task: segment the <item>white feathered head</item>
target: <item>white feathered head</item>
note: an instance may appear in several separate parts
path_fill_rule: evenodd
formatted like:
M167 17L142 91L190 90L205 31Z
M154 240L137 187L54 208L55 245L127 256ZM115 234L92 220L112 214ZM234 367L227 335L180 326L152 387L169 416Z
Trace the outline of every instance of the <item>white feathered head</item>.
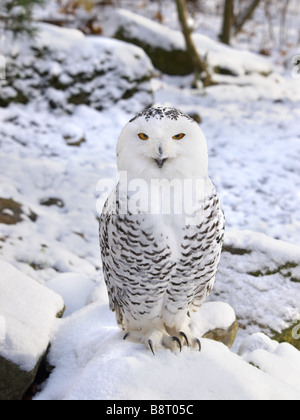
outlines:
M120 135L117 147L117 162L119 172L126 172L129 179L134 179L138 178L147 180L164 178L167 179L200 179L208 177L208 156L206 139L198 124L190 117L186 114L174 108L169 108L158 107L154 108L149 108L131 120L124 128Z

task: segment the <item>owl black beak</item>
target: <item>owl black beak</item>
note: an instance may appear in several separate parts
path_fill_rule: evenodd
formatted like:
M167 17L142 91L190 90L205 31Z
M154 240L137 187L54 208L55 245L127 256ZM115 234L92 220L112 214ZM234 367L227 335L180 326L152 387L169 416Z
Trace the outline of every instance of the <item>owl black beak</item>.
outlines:
M158 159L154 159L157 165L160 169L164 166L164 163L169 159L165 159L159 158Z

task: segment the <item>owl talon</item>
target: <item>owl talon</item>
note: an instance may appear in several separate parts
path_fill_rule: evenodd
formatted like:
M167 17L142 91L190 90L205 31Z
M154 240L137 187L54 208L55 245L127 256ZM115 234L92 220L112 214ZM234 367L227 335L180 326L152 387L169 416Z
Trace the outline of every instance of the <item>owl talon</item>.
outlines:
M130 333L129 332L125 334L123 338L123 340L126 340L128 337Z
M189 342L187 336L184 332L180 331L182 332L179 332L179 333L184 339L186 343L187 347L189 347Z
M155 353L153 348L153 344L152 340L149 339L148 342L149 347L154 356L155 356Z
M181 353L182 349L182 346L180 341L177 337L173 336L175 337L172 337L172 340L176 342L178 345Z
M195 342L198 346L199 348L199 352L201 352L202 348L201 343L198 337L197 339L196 337Z

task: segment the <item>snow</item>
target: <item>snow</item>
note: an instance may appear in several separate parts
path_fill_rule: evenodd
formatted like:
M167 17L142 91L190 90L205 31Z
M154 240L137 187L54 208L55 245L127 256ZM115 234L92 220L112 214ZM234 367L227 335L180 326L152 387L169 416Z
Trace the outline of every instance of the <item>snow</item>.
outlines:
M89 277L69 272L71 273L67 273L59 274L47 282L47 286L52 290L58 294L61 295L64 301L66 308L64 313L64 317L68 316L85 306L87 302L89 295L94 291L95 287L95 283L90 280Z
M262 371L273 375L280 380L285 382L295 388L299 389L300 383L300 375L299 352L293 347L286 343L279 344L276 342L271 340L262 334L255 334L250 336L247 342L248 351L243 348L244 358L248 363L251 363Z
M0 315L0 341L4 341L6 336L6 320L4 316L2 315Z
M1 273L0 284L1 291L0 298L0 355L18 365L21 369L29 372L34 369L39 359L45 352L52 337L54 320L57 314L62 311L64 304L60 295L56 294L25 275L3 260L0 260L0 269Z
M116 9L118 10L113 10L103 23L103 29L106 36L113 37L121 27L126 34L129 33L132 39L141 39L151 45L160 46L164 49L170 51L177 49L184 50L185 46L184 39L182 35L179 31L175 31L150 19L143 17L124 9Z
M300 387L298 382L291 384L286 377L275 377L274 371L266 372L259 370L228 350L223 344L203 339L201 353L185 348L181 354L175 354L168 350L159 350L155 357L141 345L122 340L122 334L115 325L114 315L109 313L107 306L94 303L79 311L63 321L52 344L49 361L57 365L45 387L37 396L36 400L150 400L192 400L207 399L211 400L224 399L300 399ZM294 358L289 360L291 364L300 362L299 351L286 350L290 358L292 352ZM282 363L287 362L282 355Z
M239 76L248 75L252 73L267 74L272 73L272 68L269 63L262 57L248 51L235 49L215 41L204 35L195 34L194 39L197 49L203 58L207 55L207 60L212 68L219 67L226 69L231 70L235 76Z
M226 245L228 246L250 250L255 253L258 252L265 254L264 259L268 261L268 267L271 268L269 263L273 260L276 264L275 267L283 265L288 261L292 263L299 263L300 251L299 246L274 239L263 234L258 233L254 233L250 231L233 231L227 233L226 238ZM259 268L259 261L257 261L257 268Z
M43 47L54 48L60 50L66 50L66 52L73 48L77 52L81 50L82 44L86 48L87 44L86 39L83 33L77 30L73 29L69 29L66 31L60 28L53 25L45 24L40 24L40 32L38 38L38 45L40 48ZM62 31L66 33L64 35L62 38Z
M284 69L267 77L256 74L272 68L272 58L266 59L222 46L201 34L194 36L211 49L211 60L231 66L237 76L214 75L219 84L204 90L190 90L193 77L156 76L151 83L155 104L172 105L190 113L199 113L203 121L201 126L208 140L211 176L216 184L221 197L227 223L226 246L252 252L241 255L224 252L212 297L195 317L201 335L214 327L223 328L231 325L237 314L241 326L235 346L231 351L221 344L202 339L202 354L185 348L180 355L161 349L155 357L141 345L122 340L122 333L118 330L114 316L109 310L102 274L98 241L99 181L105 179L116 180L115 147L120 130L136 112L142 110L144 102L140 95L100 111L88 106L74 106L69 114L62 108L49 112L48 100L65 102L65 91L48 90L47 95L25 105L11 105L0 110L0 197L13 199L22 204L28 215L31 210L38 216L35 223L23 214L23 221L15 225L0 225L0 257L21 271L27 282L30 275L40 292L27 297L31 289L18 285L30 315L33 301L40 300L41 283L62 296L67 306L63 320L55 320L55 329L39 331L39 340L51 340L50 362L55 368L50 377L43 385L35 399L294 399L300 399L299 370L299 352L286 343L278 344L271 339L271 330L283 330L300 317L299 282L288 279L287 270L296 279L300 279L300 183L299 170L300 152L299 127L300 82ZM49 73L68 85L73 70L94 68L97 48L112 51L118 58L118 66L142 74L145 63L149 71L152 67L137 47L130 46L130 55L124 43L104 38L86 37L76 30L66 31L44 25L39 45L53 49L51 57L43 64ZM38 355L36 343L22 335L22 328L18 329L23 345L29 346L30 360L21 360L17 350L13 356L29 369ZM0 310L0 355L4 344L1 338L9 328ZM40 203L55 197L61 205L44 206ZM107 82L107 87L114 86L119 82L116 72ZM1 88L1 97L6 94L11 97L13 93ZM30 66L33 58L25 53L24 58ZM70 145L82 139L86 140L77 147ZM74 55L65 54L71 48Z
M199 336L203 336L210 331L214 330L216 328L227 330L236 320L236 315L232 307L228 304L224 302L217 302L208 302L200 308L199 312L193 314L193 320L197 326L195 334Z

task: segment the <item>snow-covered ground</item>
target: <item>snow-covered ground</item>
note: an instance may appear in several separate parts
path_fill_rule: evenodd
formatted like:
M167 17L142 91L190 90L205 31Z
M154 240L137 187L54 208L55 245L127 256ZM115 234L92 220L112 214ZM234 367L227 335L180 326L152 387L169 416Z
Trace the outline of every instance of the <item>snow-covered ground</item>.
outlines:
M99 111L83 105L75 107L73 114L69 115L31 103L0 109L0 197L14 200L38 216L35 222L27 217L17 225L0 225L0 258L11 263L25 273L63 296L67 307L64 319L56 321L49 361L57 367L36 397L42 399L235 399L300 398L300 353L287 344L279 345L254 329L244 330L233 353L221 344L204 340L202 354L185 349L181 355L161 350L155 358L140 345L124 342L108 306L102 276L98 238L97 183L104 178L116 179L115 149L117 138L123 126L133 115L117 104L107 110ZM155 103L174 106L190 113L200 113L203 122L201 126L208 140L211 176L218 188L226 216L229 242L246 238L237 231L249 230L291 243L293 247L263 240L261 244L283 252L290 249L300 257L300 82L283 68L281 74L275 73L268 77L257 75L219 78L220 84L205 90L191 90L191 77L156 76L152 81ZM256 325L270 325L268 307L280 306L281 293L286 293L286 285L276 283L276 278L272 278L266 289L262 286L251 288L251 299L247 299L250 288L236 277L231 283L220 276L216 287L222 301L230 302L236 312L250 319L257 313ZM289 285L284 305L291 311L286 317L296 318L300 316L299 281ZM263 295L265 312L253 309L263 290L273 291ZM67 143L69 138L86 139L77 148ZM275 314L274 328L278 327L280 311ZM51 198L55 198L51 206L42 205ZM221 271L227 276L224 264ZM133 108L140 107L138 101Z

